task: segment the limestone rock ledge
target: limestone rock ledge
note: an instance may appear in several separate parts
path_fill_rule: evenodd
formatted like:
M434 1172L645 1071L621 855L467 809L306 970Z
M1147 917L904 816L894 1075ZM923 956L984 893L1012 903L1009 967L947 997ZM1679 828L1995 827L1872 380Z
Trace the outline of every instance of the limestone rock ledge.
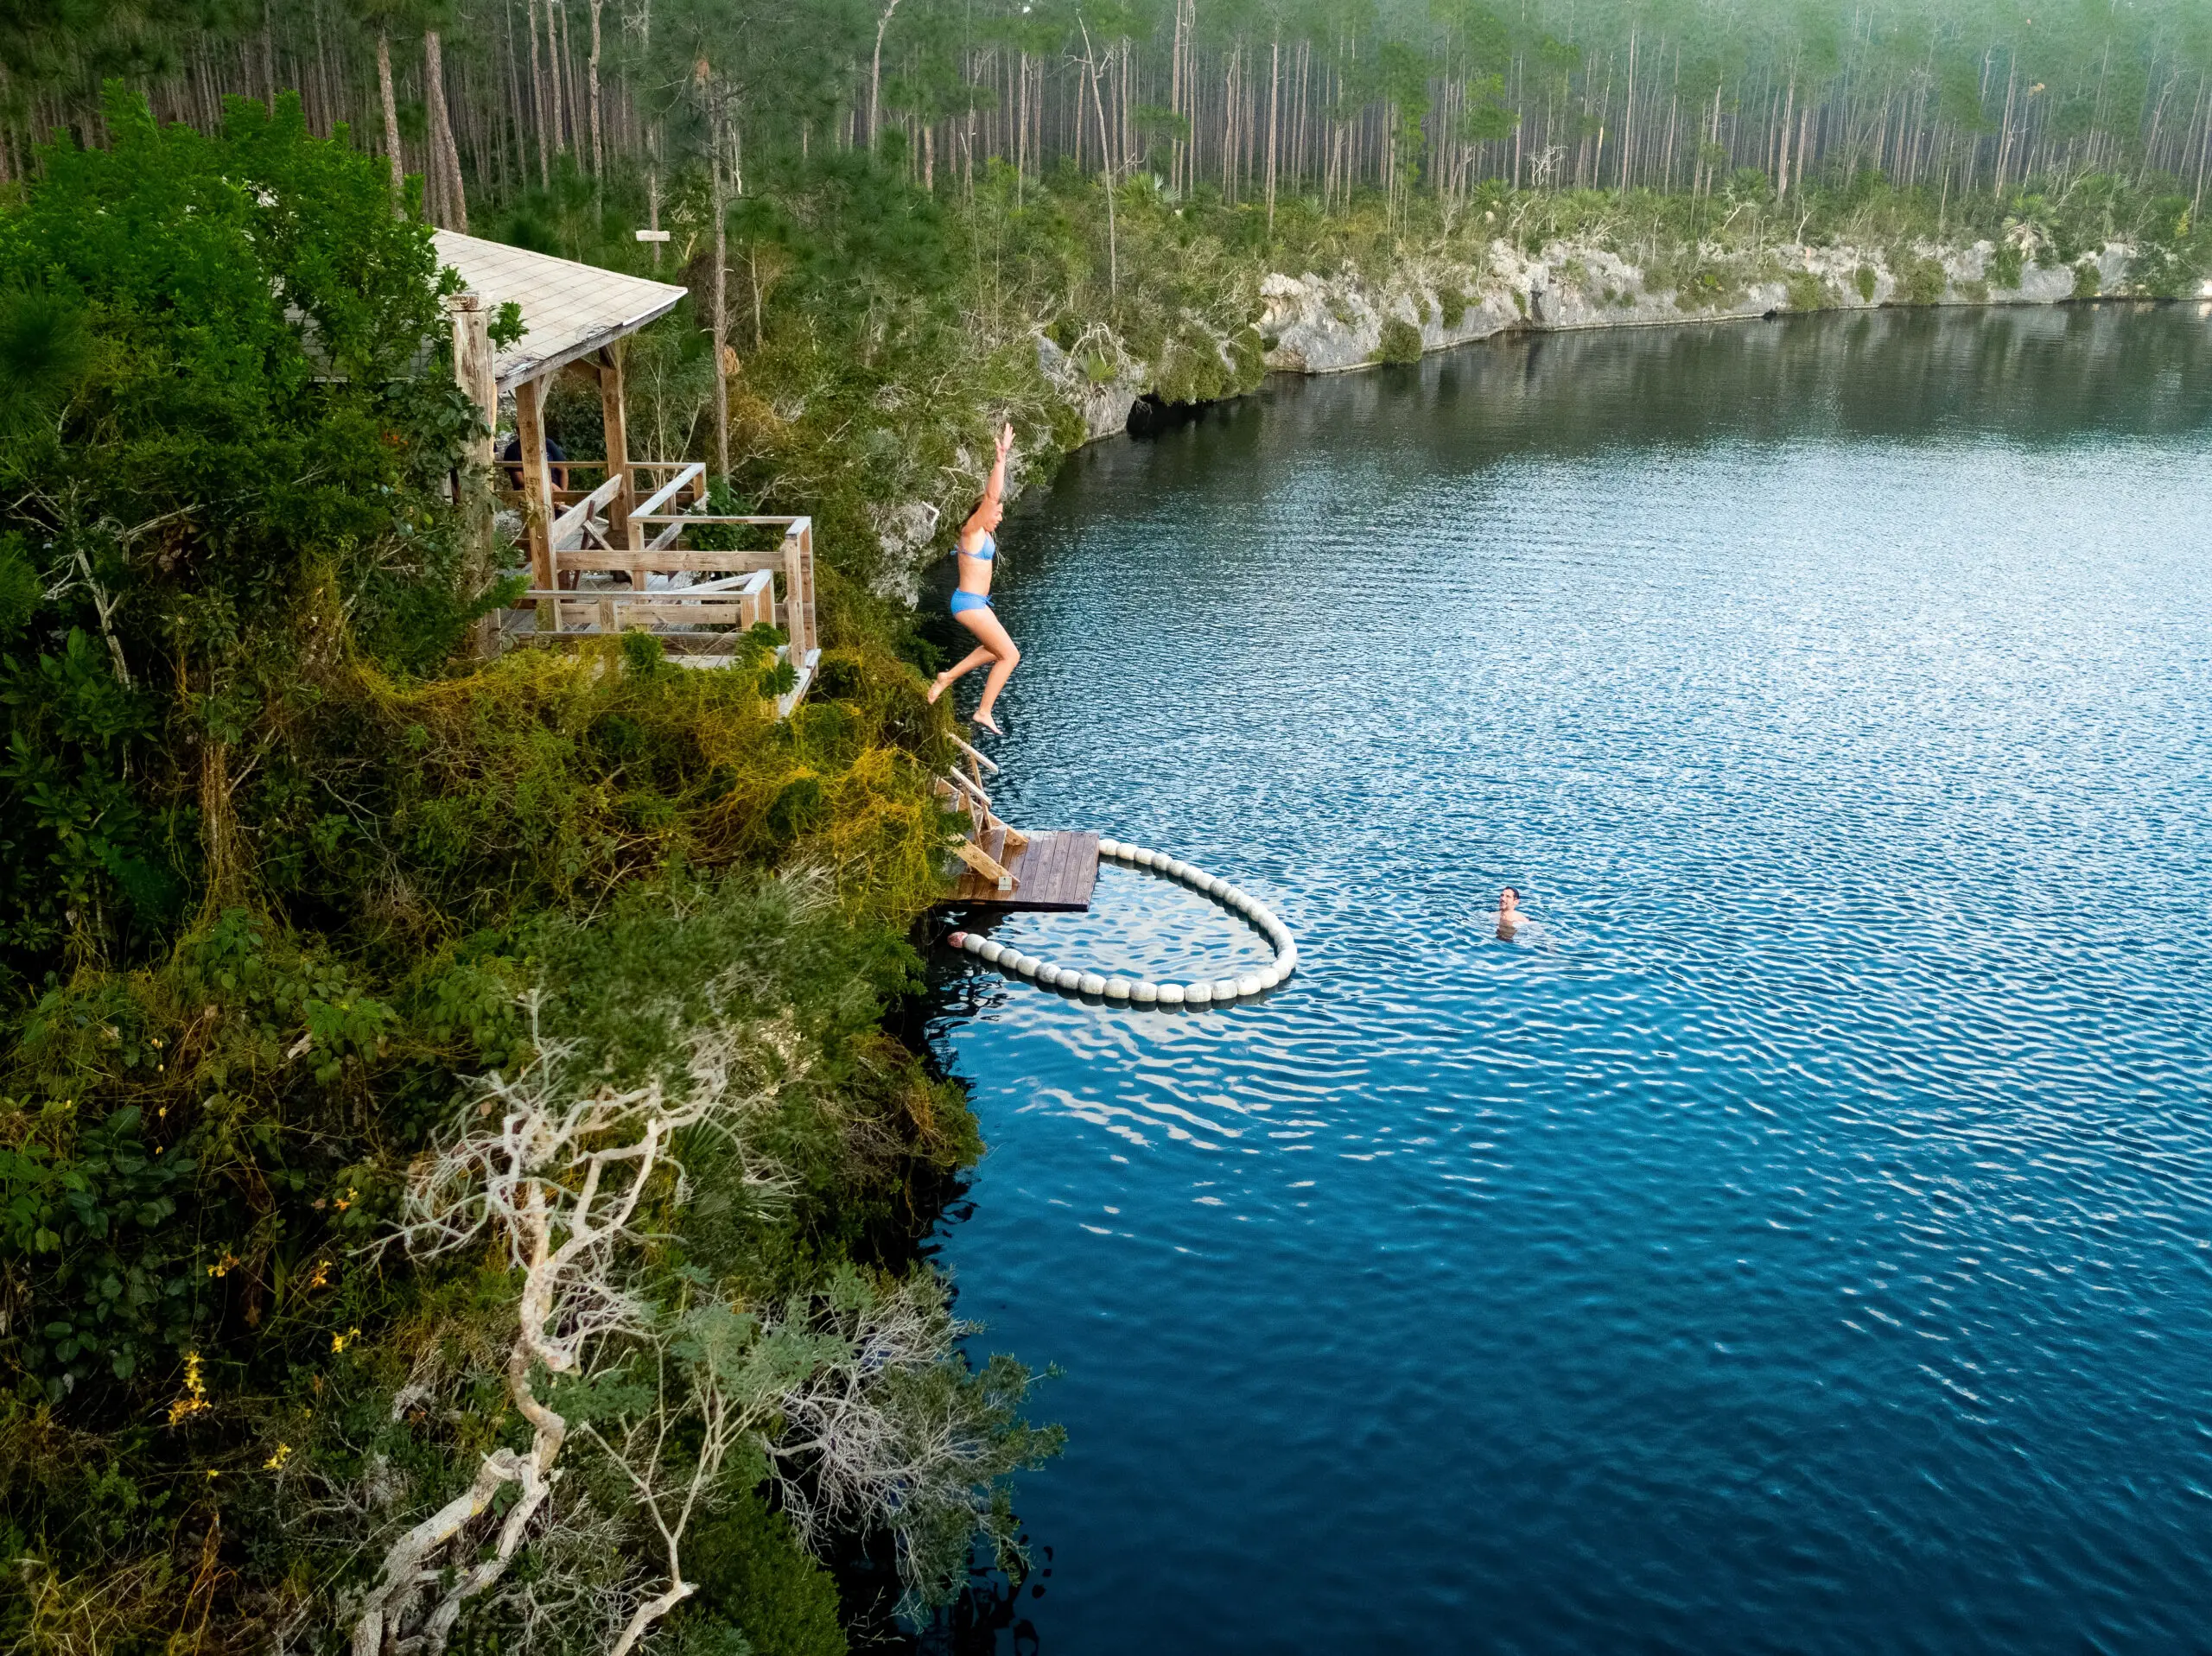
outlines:
M1120 339L1101 327L1089 330L1074 352L1065 351L1041 331L1035 338L1039 374L1084 422L1086 443L1125 431L1135 402L1151 387L1150 367L1130 356Z
M1484 266L1436 261L1412 261L1378 282L1350 270L1334 276L1270 273L1260 283L1264 365L1278 371L1328 373L1368 367L1382 358L1384 328L1395 320L1416 331L1423 353L1478 340L1515 327L1541 331L1682 323L1820 309L1866 309L1892 304L2050 304L2076 295L2075 267L2037 264L2031 249L2021 248L2017 286L1999 287L1999 247L1985 240L1961 249L1916 244L1898 272L1887 253L1853 247L1783 244L1751 257L1706 250L1686 275L1647 269L1605 247L1554 242L1533 256L1495 242ZM2101 292L2123 291L2133 249L2114 242L2091 258Z

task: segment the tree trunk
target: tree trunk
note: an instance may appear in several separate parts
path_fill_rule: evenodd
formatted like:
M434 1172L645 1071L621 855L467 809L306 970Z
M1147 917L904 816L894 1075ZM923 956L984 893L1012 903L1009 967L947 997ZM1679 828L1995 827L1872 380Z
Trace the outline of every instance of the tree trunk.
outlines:
M603 178L605 167L602 136L601 98L599 73L602 49L601 16L604 0L588 0L590 30L590 47L588 62L588 104L592 172L595 181Z
M712 116L711 209L714 218L712 243L714 263L711 288L711 327L715 389L714 426L717 480L726 485L729 473L728 392L729 349L728 344L727 246L728 188L723 118L718 107Z
M426 31L424 40L425 89L432 167L439 172L442 184L441 224L466 234L468 227L464 189L445 96L440 32L434 29Z
M1271 44L1270 84L1268 117L1265 185L1268 235L1272 238L1274 224L1278 162L1278 130L1280 82L1280 32Z
M1621 162L1619 188L1624 194L1630 187L1631 175L1631 161L1634 142L1635 92L1638 38L1637 29L1632 26L1628 62L1624 111L1620 147Z
M551 126L554 150L556 155L569 149L563 80L565 57L563 46L563 32L556 26L556 13L561 8L563 0L545 0L544 10L548 52L548 80L551 95Z
M874 149L878 131L880 104L881 55L884 37L899 0L889 0L880 18L875 35L870 69L869 95L867 134L867 144L871 154Z
M1780 143L1777 188L1777 198L1786 199L1789 194L1791 155L1790 145L1795 106L1794 102L1795 85L1793 77L1789 84L1788 93L1780 123Z
M388 31L379 30L377 39L377 63L385 145L389 160L391 190L395 212L404 213L404 170L402 158Z
M550 154L546 91L542 70L537 21L538 0L526 0L530 53L532 117L537 130L542 188L550 188Z
M273 0L264 0L263 24L260 39L263 78L266 97L266 105L270 115L275 115L277 94L273 28Z
M1102 174L1106 194L1109 248L1109 298L1118 297L1118 262L1114 172L1106 119L1099 85L1101 67L1096 60L1087 29L1087 24L1083 24L1086 65L1096 115L1101 144Z

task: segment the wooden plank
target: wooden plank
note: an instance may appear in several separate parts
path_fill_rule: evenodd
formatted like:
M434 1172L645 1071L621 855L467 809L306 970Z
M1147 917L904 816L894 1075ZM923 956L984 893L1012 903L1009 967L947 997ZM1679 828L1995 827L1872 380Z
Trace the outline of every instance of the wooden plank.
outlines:
M964 871L944 905L1006 911L1078 911L1088 907L1096 877L1097 860L1097 835L1091 833L1039 831L1030 835L1027 847L1019 851L1007 849L1002 860L1020 883L1014 892L1001 893L975 872Z
M1069 898L1087 910L1091 899L1099 865L1099 836L1095 831L1066 836L1071 841L1071 879L1066 889Z
M1002 886L1008 891L1019 888L1013 872L985 850L976 845L964 841L954 846L955 854L972 870L975 876L990 883L995 891Z
M676 476L634 509L630 515L632 523L665 519L658 517L670 501L694 479L703 478L703 465L692 461L678 467ZM641 468L658 471L664 467L658 463L638 463Z
M812 523L810 517L718 514L681 514L683 522L704 524L733 524L786 527L787 534L796 534ZM653 514L655 521L669 521L671 514Z
M597 365L605 437L605 461L609 479L617 485L606 514L610 538L618 545L628 546L627 515L637 501L628 462L623 346L617 342L603 348L598 354Z
M1000 772L1000 765L955 734L949 738L954 746L984 771L995 776Z
M1033 841L1033 847L1024 853L1022 860L1032 865L1034 870L1034 879L1041 896L1052 897L1058 891L1065 878L1067 847L1065 834L1054 834L1040 837L1042 844Z
M593 513L608 505L620 492L621 481L619 476L609 478L575 503L554 522L551 538L554 551L569 551L581 546L583 528ZM563 560L564 567L574 568L572 562Z
M533 587L541 590L556 588L557 582L551 535L552 512L550 466L547 464L543 414L543 380L531 378L515 387L516 422L522 482L524 532ZM557 619L550 605L540 604L539 625L544 631L557 630Z
M661 550L647 548L647 555L616 550L596 554L586 553L563 555L560 566L565 570L627 573L641 561L648 573L672 573L680 572L742 574L781 568L779 553L766 551L703 551L687 549ZM632 517L632 529L638 529L638 519Z
M682 605L663 602L633 601L629 595L618 593L590 595L580 600L574 593L538 595L558 600L563 612L563 630L577 625L591 625L593 616L603 616L621 627L710 625L744 628L756 624L757 606L745 600ZM648 593L641 597L657 600L664 595Z

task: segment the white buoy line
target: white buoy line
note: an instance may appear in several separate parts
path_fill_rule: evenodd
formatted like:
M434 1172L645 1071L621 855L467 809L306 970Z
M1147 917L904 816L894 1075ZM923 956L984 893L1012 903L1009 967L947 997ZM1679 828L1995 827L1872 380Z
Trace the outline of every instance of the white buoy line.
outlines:
M1218 1005L1262 994L1291 977L1300 962L1296 942L1281 919L1262 902L1231 884L1162 853L1102 837L1098 845L1099 856L1158 873L1183 884L1243 917L1268 939L1274 951L1274 961L1261 970L1236 976L1182 983L1157 983L1148 980L1059 966L971 932L954 931L947 940L950 947L975 955L1007 974L1030 979L1046 987L1140 1006L1182 1006Z

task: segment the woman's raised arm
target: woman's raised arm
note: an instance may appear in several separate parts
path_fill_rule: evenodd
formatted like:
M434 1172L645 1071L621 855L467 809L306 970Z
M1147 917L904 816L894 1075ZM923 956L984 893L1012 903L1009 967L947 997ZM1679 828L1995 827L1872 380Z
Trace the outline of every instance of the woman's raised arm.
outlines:
M1002 504L1007 459L1014 441L1014 429L1010 422L1004 422L997 436L995 458L987 479L983 494L966 523L963 525L962 537L963 541L977 532L977 520L989 518Z

